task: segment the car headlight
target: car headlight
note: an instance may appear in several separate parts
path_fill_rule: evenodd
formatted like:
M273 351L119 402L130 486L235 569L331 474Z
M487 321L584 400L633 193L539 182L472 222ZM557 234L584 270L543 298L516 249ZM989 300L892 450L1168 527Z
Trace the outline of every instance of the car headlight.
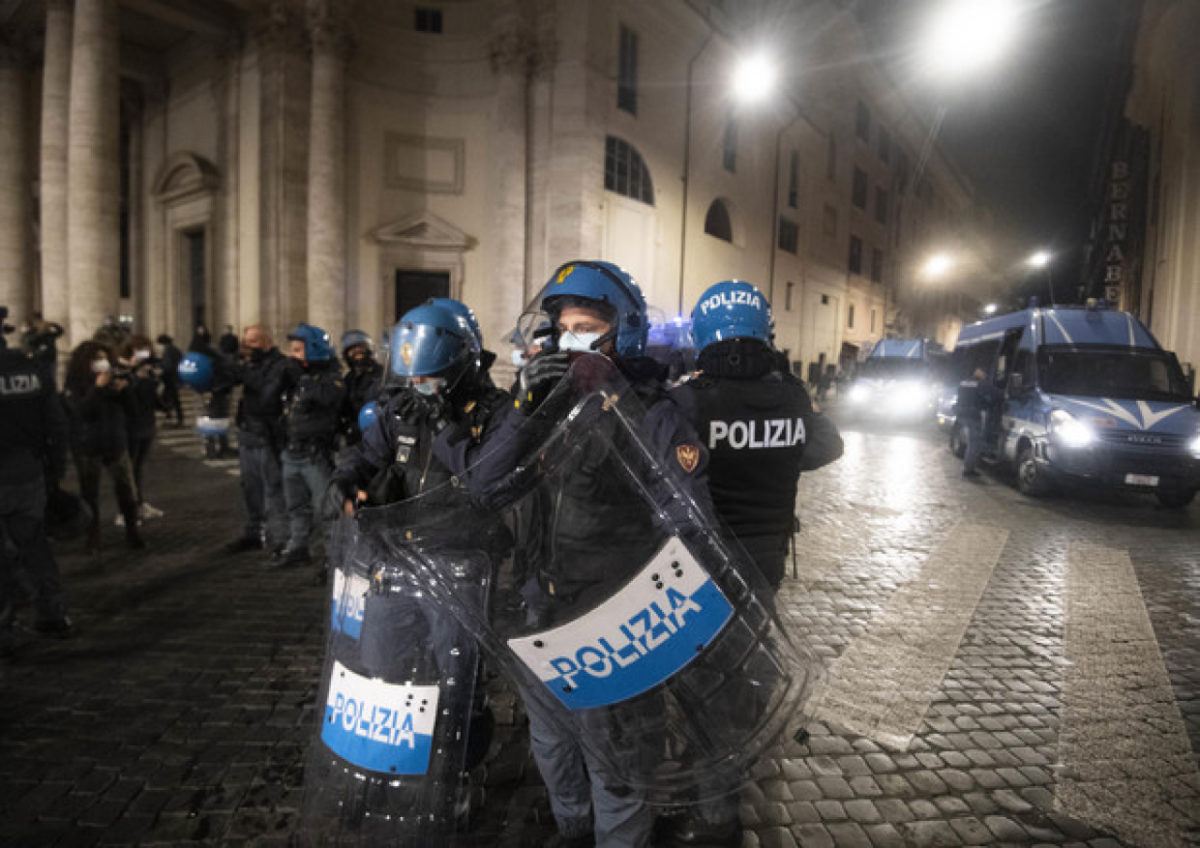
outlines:
M1200 433L1198 433L1189 444L1189 449L1193 456L1200 459Z
M1092 443L1095 439L1095 433L1089 425L1077 419L1067 411L1059 409L1052 412L1050 416L1050 429L1054 434L1065 446L1073 448L1082 448Z

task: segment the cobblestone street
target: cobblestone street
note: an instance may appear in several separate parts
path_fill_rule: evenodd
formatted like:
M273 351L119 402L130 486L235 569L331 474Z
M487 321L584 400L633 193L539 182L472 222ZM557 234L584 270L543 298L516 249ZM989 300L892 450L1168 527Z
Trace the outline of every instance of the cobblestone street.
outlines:
M805 747L790 741L761 765L759 779L744 791L742 810L746 846L1126 845L1153 848L1200 844L1200 503L1180 512L1161 509L1148 497L1079 495L1028 500L1002 474L969 483L933 428L894 433L844 422L846 454L839 463L802 478L796 576L787 579L778 604L796 638L808 642L826 666ZM225 557L219 548L241 530L235 460L205 461L192 433L165 430L148 467L147 498L166 513L144 527L148 551L129 554L106 506L103 555L85 558L81 541L56 547L80 637L62 642L29 638L0 665L0 843L15 846L119 844L284 845L295 836L325 636L327 591L313 584L310 569L270 570L262 554ZM537 846L552 833L535 771L528 762L519 710L502 690L496 702L500 725L480 821L463 845Z

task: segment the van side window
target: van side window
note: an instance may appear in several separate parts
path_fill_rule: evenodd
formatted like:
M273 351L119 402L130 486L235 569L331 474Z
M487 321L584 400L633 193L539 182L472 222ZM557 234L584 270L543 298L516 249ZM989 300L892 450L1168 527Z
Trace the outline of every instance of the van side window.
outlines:
M1022 387L1026 389L1031 388L1036 385L1036 358L1033 352L1029 350L1020 350L1017 355L1015 366L1012 373L1020 374L1022 378Z

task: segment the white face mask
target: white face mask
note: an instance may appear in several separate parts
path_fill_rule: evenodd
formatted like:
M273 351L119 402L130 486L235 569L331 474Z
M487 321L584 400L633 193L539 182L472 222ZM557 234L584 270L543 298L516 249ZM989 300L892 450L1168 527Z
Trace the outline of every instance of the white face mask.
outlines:
M515 348L511 353L512 364L517 368L522 368L527 364L527 360L523 351Z
M97 374L108 373L111 369L111 363L106 359L97 359L92 362L91 367L92 371Z
M423 395L427 396L431 396L439 393L444 385L444 380L438 379L436 380L413 384L414 390Z
M558 349L566 351L593 351L592 345L602 337L603 333L587 333L577 334L569 332L563 332L560 336L558 342Z

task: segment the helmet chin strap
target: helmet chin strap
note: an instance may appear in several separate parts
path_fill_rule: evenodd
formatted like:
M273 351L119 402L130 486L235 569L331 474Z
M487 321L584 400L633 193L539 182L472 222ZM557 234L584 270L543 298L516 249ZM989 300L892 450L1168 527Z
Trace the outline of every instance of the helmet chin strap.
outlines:
M615 325L603 334L590 346L593 351L599 352L601 347L610 341L614 341L614 353L618 353L615 348L615 343L618 333L618 328Z

